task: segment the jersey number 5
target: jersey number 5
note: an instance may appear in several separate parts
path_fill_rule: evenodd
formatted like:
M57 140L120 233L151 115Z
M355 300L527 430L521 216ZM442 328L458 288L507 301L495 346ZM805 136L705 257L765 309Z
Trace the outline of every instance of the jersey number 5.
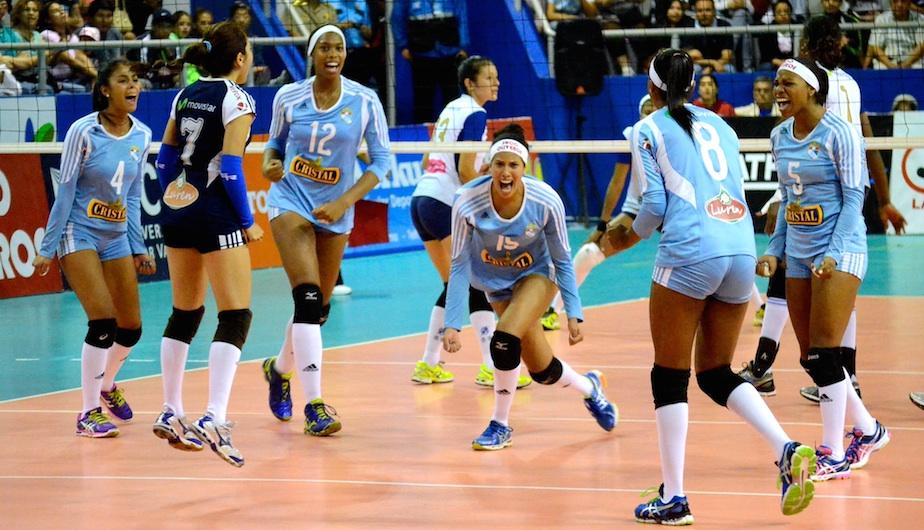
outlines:
M728 162L724 152L721 147L719 133L711 124L693 121L693 135L699 148L701 157L704 163L705 168L713 180L720 181L724 180L727 176L728 172ZM702 134L705 130L706 135Z
M794 181L791 185L791 189L794 195L801 195L803 192L803 185L801 182L801 178L796 172L800 164L799 162L789 162L787 170L788 177Z

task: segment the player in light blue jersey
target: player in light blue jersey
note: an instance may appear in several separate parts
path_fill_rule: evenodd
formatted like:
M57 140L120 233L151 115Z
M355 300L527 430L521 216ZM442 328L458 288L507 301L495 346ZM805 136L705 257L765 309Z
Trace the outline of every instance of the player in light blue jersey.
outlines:
M101 72L93 92L94 112L74 122L67 132L62 153L57 197L51 210L44 238L34 265L40 274L46 275L56 253L69 283L83 306L89 321L81 356L82 408L77 420L76 435L91 437L116 437L120 432L100 406L101 399L114 416L128 422L134 417L121 388L115 385L115 377L141 335L141 318L136 273L151 274L155 273L155 262L148 253L142 236L140 203L145 163L152 136L150 129L130 114L136 110L141 87L127 60L110 62Z
M327 436L341 430L341 422L321 398L322 340L320 328L329 313L329 300L340 269L345 246L353 224L354 204L365 196L388 173L390 166L388 128L380 101L373 91L340 75L346 56L343 33L334 25L326 25L317 29L309 39L308 55L315 75L304 81L283 86L274 98L270 137L264 156L263 175L273 182L268 197L272 232L292 288L295 315L286 328L284 343L279 356L263 361L264 376L269 384L269 404L274 416L283 421L290 420L292 404L289 389L289 379L296 368L305 393L305 434ZM353 178L355 158L364 141L372 160L359 180Z
M669 48L658 53L649 69L648 91L657 110L634 126L631 143L633 174L643 192L639 212L630 230L616 224L606 234L615 249L624 249L662 228L652 281L649 316L654 349L654 363L651 374L663 480L658 496L636 508L635 517L639 522L678 525L694 521L682 486L688 417L687 391L691 372L691 350L695 341L696 380L701 389L718 404L738 414L768 441L778 462L783 491L780 509L786 516L805 510L814 495L814 484L804 478L814 470L815 451L794 441L786 434L756 390L730 368L754 277L755 258L753 225L744 199L743 180L739 164L739 141L733 130L716 114L688 103L693 87L693 62L687 53Z
M178 93L170 110L157 163L158 178L164 191L165 218L163 226L171 277L173 311L164 330L160 353L163 373L164 409L152 425L154 434L179 450L200 450L206 443L220 458L237 468L244 464L244 457L231 441L232 422L227 420L228 406L238 363L250 329L252 283L250 255L245 243L263 238L262 228L254 222L248 201L242 159L255 113L252 99L238 85L246 80L253 62L253 51L245 33L234 23L224 22L211 27L200 41L185 50L183 60L209 73ZM186 423L182 395L182 383L189 346L201 323L208 286L213 294L218 312L218 325L209 349L209 379L208 402L204 415L190 424Z
M889 443L889 432L870 415L853 386L843 365L840 343L851 316L857 293L867 268L866 229L862 213L865 191L869 184L862 138L854 127L823 105L828 91L827 76L813 62L791 59L783 63L777 74L775 96L785 121L771 131L771 147L780 180L782 199L775 229L766 253L759 261L758 272L770 277L785 258L787 295L790 317L801 351L800 362L819 389L823 427L822 445L818 447L818 469L815 480L849 477L851 467L864 467L872 453ZM843 445L846 412L856 423L847 452Z
M583 317L572 265L563 204L551 186L524 174L529 155L522 128L514 124L504 128L496 135L488 156L491 175L477 178L459 189L452 210L452 261L448 289L443 345L448 352L456 352L462 347L459 336L469 285L485 292L499 320L489 345L495 369L495 405L493 417L485 431L471 443L475 450L498 450L511 445L510 410L517 387L522 358L533 380L543 385L572 386L584 396L586 406L601 427L610 432L617 422L617 411L602 392L606 381L596 369L582 376L554 355L538 320L558 289L562 290L568 315L569 342L573 345L583 340L579 323Z

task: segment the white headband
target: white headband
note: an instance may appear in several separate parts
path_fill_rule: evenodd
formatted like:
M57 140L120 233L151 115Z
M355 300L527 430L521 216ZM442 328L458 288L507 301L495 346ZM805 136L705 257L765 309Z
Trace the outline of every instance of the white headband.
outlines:
M662 91L667 92L668 90L667 84L662 80L658 74L655 69L655 61L656 60L652 59L649 65L649 69L648 74L650 79L654 85ZM694 82L694 78L695 72L691 75L690 86L693 86ZM641 106L644 104L641 101L639 106L641 114Z
M488 159L491 160L500 152L510 152L516 154L523 162L525 166L528 163L529 153L527 148L520 142L509 138L505 138L492 144L488 155Z
M328 24L328 25L323 26L314 32L309 41L307 55L310 57L317 43L324 34L331 33L338 34L345 45L345 38L343 33L337 26Z
M819 80L812 70L800 62L793 59L787 59L778 69L777 74L783 71L787 71L793 73L803 79L806 83L817 91L819 90Z

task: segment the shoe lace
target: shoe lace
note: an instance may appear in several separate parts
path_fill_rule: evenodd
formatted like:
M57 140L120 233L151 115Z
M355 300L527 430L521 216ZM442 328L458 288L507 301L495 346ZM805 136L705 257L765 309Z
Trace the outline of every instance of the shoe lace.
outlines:
M105 393L105 398L108 402L117 407L125 406L126 402L123 391L120 387L114 387L112 391Z
M283 379L280 386L280 391L281 397L280 395L282 401L288 401L290 398L290 380Z
M231 430L234 426L234 422L229 421L224 424L215 423L215 429L219 436L222 445L232 445Z
M98 408L93 410L88 413L87 418L90 422L100 425L110 423L109 419L107 415L101 411L102 410Z
M858 458L863 437L863 433L855 430L846 435L846 437L851 439L848 447L845 452L845 455L848 460L852 462Z
M336 410L332 407L322 402L311 405L319 419L332 419L332 416L337 414Z

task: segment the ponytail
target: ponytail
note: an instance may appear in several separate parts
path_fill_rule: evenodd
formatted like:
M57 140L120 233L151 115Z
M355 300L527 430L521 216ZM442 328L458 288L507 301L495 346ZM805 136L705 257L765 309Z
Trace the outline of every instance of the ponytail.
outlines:
M668 111L671 116L692 139L692 122L694 117L691 111L685 107L692 93L693 87L692 81L694 68L692 59L685 51L673 49L665 49L658 53L652 63L652 68L662 82L658 89L664 93Z
M210 76L219 77L227 75L234 69L238 54L246 54L248 41L246 33L235 23L225 21L212 26L206 33L201 41L188 47L184 53L181 62L195 65Z

